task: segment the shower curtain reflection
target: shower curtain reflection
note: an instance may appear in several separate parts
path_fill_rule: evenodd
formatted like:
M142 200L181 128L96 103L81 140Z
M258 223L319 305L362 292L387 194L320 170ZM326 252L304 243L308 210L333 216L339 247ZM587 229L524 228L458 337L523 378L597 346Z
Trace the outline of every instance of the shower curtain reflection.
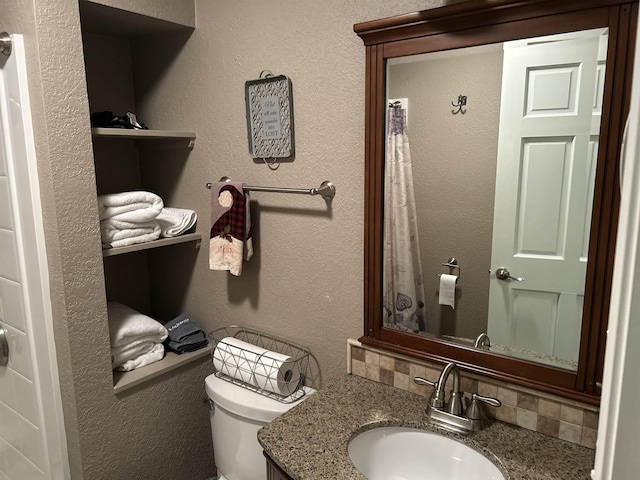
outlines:
M384 237L383 308L383 326L410 332L426 331L425 298L421 263L411 160L407 135L406 106L399 101L389 103L388 115L385 176Z

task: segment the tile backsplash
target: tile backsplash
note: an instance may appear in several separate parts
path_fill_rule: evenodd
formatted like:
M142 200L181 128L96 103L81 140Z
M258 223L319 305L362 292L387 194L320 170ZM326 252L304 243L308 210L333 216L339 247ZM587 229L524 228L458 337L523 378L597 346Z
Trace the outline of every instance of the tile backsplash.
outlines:
M590 448L595 449L598 420L598 407L563 398L517 385L461 371L461 388L464 392L497 398L503 403L501 407L485 407L486 414L499 420ZM350 351L349 372L372 380L426 396L431 388L415 384L412 379L417 375L433 381L438 379L442 366L421 361L393 353L372 348L350 339L348 343Z

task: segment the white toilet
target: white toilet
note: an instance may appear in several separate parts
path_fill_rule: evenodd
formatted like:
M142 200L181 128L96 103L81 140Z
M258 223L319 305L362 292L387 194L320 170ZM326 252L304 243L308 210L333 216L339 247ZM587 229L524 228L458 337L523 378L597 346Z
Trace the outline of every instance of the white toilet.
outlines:
M231 383L212 374L207 377L205 381L207 394L214 406L210 413L210 419L213 441L215 461L218 471L218 480L266 480L266 461L257 438L257 433L260 428L302 401L315 390L304 386L306 394L294 403L283 403Z

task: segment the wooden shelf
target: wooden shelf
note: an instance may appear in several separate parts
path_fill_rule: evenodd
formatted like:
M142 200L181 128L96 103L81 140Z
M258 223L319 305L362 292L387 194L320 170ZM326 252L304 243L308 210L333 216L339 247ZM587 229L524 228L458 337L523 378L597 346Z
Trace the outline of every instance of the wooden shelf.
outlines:
M92 128L91 130L93 137L112 138L122 139L143 140L168 141L183 141L187 143L189 148L193 147L195 143L196 133L192 132L157 130L139 130L131 129L109 128Z
M195 248L199 248L202 237L202 233L193 233L182 235L177 237L165 238L153 241L128 246L112 248L107 248L103 249L103 257L113 256L138 251L184 243L192 242L196 242Z
M214 346L211 344L197 351L178 355L168 351L162 360L128 372L113 372L114 384L114 393L119 393L171 371L202 358L210 355Z

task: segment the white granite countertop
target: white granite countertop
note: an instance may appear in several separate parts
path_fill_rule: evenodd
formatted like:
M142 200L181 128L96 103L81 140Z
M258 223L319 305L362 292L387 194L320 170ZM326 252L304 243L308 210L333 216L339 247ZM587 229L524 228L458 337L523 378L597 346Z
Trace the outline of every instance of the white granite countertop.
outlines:
M458 440L478 450L495 463L507 480L588 480L595 456L594 450L494 420L485 430L467 435L460 435L442 430L427 420L424 412L426 397L352 375L347 375L338 379L258 431L258 439L264 450L282 470L295 480L366 479L353 465L348 456L347 446L351 438L364 431L381 426L408 426L436 432Z

